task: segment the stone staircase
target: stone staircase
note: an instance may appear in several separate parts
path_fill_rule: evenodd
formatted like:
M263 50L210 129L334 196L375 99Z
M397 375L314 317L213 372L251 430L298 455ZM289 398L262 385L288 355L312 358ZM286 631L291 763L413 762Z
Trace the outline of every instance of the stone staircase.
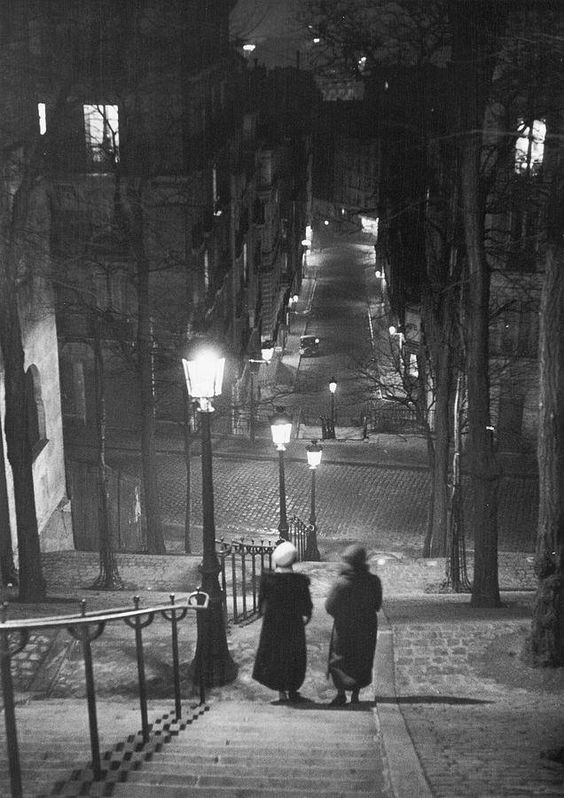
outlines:
M374 711L369 704L343 708L330 708L325 705L305 703L295 706L221 700L210 707L193 707L179 723L173 716L164 715L152 723L150 741L144 744L139 734L123 737L123 741L103 749L103 780L95 783L88 760L88 738L62 740L65 729L53 729L52 740L43 739L31 757L24 734L21 751L25 798L55 796L114 796L118 798L172 798L223 796L253 798L257 796L326 796L330 798L369 795L374 797L392 795L382 761ZM10 796L7 763L2 762L0 776L0 794ZM114 731L122 731L122 723L133 720L134 714L123 708Z
M388 796L378 749L375 720L370 708L328 710L319 705L275 706L227 701L214 706L203 722L152 755L150 761L139 770L130 771L126 783L116 783L111 794L117 798L152 798L156 795L177 798L193 795L201 797L224 796L325 796L332 798L363 795Z

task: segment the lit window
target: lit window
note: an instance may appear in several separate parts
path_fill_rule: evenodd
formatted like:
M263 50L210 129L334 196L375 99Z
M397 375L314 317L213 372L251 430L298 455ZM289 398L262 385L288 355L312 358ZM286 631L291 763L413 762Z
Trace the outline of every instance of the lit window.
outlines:
M209 254L206 249L204 252L204 285L206 292L209 288L210 282L210 271Z
M113 164L119 160L119 138L118 105L84 105L84 118L86 142L91 160L95 164Z
M546 126L544 120L534 120L532 126L525 126L524 119L519 119L519 135L516 140L515 149L515 172L521 174L526 172L534 175L538 173L543 161Z
M40 135L44 135L47 129L46 122L46 103L38 103L38 107L39 129Z

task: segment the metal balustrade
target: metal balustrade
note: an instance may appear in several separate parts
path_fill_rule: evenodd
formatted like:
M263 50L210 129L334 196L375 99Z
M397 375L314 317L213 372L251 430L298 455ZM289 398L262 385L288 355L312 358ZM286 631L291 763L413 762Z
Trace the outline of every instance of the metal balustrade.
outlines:
M281 539L257 542L253 539L247 541L243 538L228 542L222 538L216 541L217 551L220 564L220 576L224 607L226 619L238 624L258 616L258 599L260 579L264 570L272 569L272 554Z
M247 540L243 537L228 542L223 537L216 541L218 558L220 563L220 578L225 618L237 624L252 620L258 617L258 602L260 579L264 571L272 569L272 555L277 545L285 541L281 538L267 540L261 539L259 543L253 539ZM310 539L313 530L312 525L304 522L296 515L289 519L288 537L298 552L298 561L307 561Z
M182 715L178 642L178 623L186 617L188 610L205 611L209 604L209 595L198 589L185 597L181 603L176 603L175 594L170 594L170 603L141 608L139 596L133 597L134 609L122 608L90 611L86 611L86 601L82 600L80 613L61 616L15 620L7 620L8 604L4 602L0 611L0 665L4 705L7 750L9 765L12 798L23 797L11 663L12 657L24 649L29 640L30 632L35 630L64 629L81 644L84 663L93 775L96 782L103 778L101 761L91 643L102 635L107 624L122 621L134 631L136 648L137 672L143 743L148 743L150 726L148 721L143 632L153 621L156 615L160 615L171 623L171 648L176 718L180 719ZM205 703L205 686L202 678L199 685L199 695L201 704ZM205 673L205 668L200 668L199 673Z
M289 538L297 550L298 556L298 561L306 561L307 559L306 552L308 548L308 537L312 526L303 521L297 516L292 516L289 520Z

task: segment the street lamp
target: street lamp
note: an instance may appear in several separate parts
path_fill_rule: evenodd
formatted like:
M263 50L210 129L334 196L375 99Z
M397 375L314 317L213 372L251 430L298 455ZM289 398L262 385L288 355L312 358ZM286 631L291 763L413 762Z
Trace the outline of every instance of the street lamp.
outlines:
M266 341L261 344L260 357L252 358L249 359L251 384L250 382L249 423L249 433L251 442L254 443L255 439L255 429L256 417L255 396L256 390L255 379L259 372L261 364L269 364L272 359L274 351L274 343L271 341Z
M270 419L272 438L278 452L279 458L279 484L280 518L278 528L281 539L289 540L288 533L289 529L286 512L285 478L284 467L284 453L286 445L289 443L292 429L292 421L283 407L276 407L276 413Z
M316 478L316 469L320 465L322 456L322 448L314 438L306 448L307 457L309 468L311 472L311 502L307 543L305 555L306 560L311 561L320 561L320 553L317 544L317 529L315 500Z
M218 578L220 566L216 551L210 420L210 415L214 410L212 399L221 393L225 358L209 345L196 344L182 361L188 395L198 402L201 424L202 500L203 514L203 558L200 567L202 578L202 589L210 598L208 611L198 613L197 624L198 630L196 652L190 669L194 683L200 683L202 675L207 686L219 686L233 681L237 673L237 666L232 659L228 649L222 602L222 593Z
M335 394L337 387L337 383L333 377L329 383L330 399L330 409L331 431L331 437L335 439L335 433L334 429L335 425Z

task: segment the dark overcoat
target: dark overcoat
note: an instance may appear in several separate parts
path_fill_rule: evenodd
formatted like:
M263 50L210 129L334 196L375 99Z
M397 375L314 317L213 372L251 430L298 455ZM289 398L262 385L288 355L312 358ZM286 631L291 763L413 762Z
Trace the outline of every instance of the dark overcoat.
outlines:
M382 586L379 577L364 567L356 569L345 563L342 567L341 573L331 589L325 604L326 611L334 618L329 654L328 671L338 689L346 690L359 689L370 684L372 680L372 667L374 656L378 629L377 613L382 603Z
M259 594L259 609L264 617L252 676L255 680L271 689L281 691L297 691L305 679L307 657L304 619L309 620L313 608L309 588L309 578L302 574L291 572L266 572L261 579Z

